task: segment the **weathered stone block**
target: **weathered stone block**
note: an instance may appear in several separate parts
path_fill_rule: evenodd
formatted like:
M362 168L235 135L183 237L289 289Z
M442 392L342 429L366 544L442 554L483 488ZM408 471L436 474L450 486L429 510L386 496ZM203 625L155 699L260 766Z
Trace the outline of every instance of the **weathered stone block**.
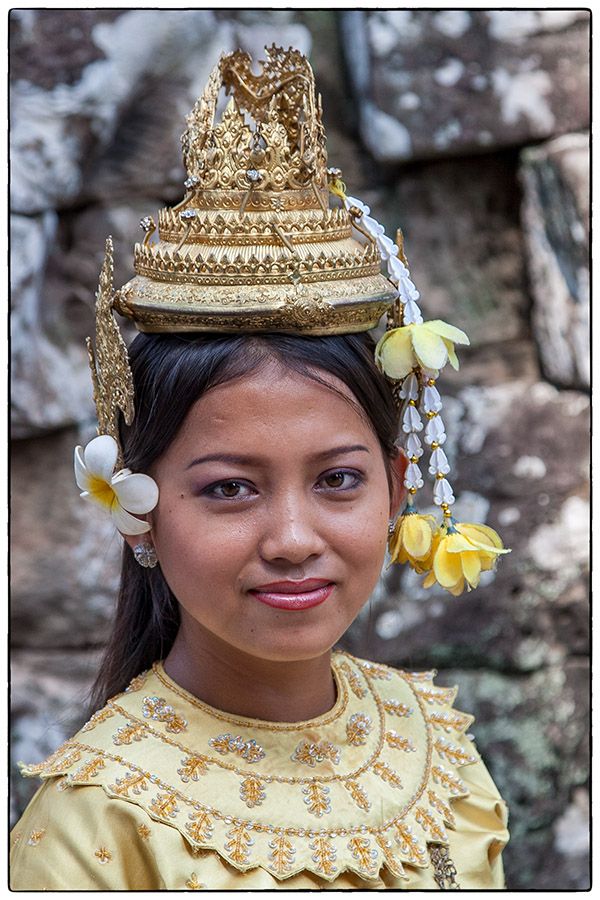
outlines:
M41 784L38 778L22 778L17 767L17 762L34 763L42 761L77 731L86 720L87 694L95 677L99 662L99 653L95 650L71 651L45 649L39 651L14 649L11 660L12 714L11 733L11 818L13 823L17 820L26 804Z
M11 536L12 586L12 641L16 647L72 648L100 644L106 640L117 590L121 539L109 519L92 505L80 500L73 473L73 451L77 443L84 444L95 435L91 426L85 434L70 429L42 439L14 442L11 481L13 503Z
M435 156L467 154L483 150L517 145L587 127L589 120L589 10L407 10L346 11L341 16L348 70L358 102L362 140L378 162L386 164Z
M530 287L533 298L533 327L544 373L553 382L564 387L590 387L589 324L589 138L587 134L569 134L523 152L520 172L524 190L522 210L524 239L527 252Z
M55 213L49 211L37 217L12 216L11 269L11 353L12 357L11 404L13 437L20 438L42 433L92 417L93 411L89 379L86 375L86 352L83 343L73 342L73 334L64 295L50 298L45 279L48 257L56 251L58 219Z
M427 319L442 318L465 330L474 346L528 337L529 301L525 276L525 261L520 230L520 188L515 175L515 160L512 154L499 154L486 157L428 163L404 172L391 189L371 205L391 236L399 224L404 230L405 248L413 278L421 294L421 305Z

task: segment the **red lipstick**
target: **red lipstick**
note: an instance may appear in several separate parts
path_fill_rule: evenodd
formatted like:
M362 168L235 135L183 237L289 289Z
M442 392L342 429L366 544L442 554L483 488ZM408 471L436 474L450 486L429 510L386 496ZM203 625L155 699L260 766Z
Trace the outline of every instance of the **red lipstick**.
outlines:
M335 585L331 582L324 579L306 579L301 581L280 581L261 585L249 591L256 599L265 604L272 607L285 610L298 611L314 607L326 601L331 594Z

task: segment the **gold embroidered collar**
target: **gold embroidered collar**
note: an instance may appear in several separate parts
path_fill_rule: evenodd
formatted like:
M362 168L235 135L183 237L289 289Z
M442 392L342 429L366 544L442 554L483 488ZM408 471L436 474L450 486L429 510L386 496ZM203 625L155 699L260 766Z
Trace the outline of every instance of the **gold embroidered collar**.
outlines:
M194 848L213 849L241 872L259 865L281 880L306 869L330 881L347 869L364 878L375 878L383 865L402 878L405 864L422 868L430 865L427 843L448 844L446 828L453 828L452 801L469 794L456 769L476 760L463 736L474 718L451 708L457 690L433 685L434 672L410 673L359 660L345 653L333 653L333 670L339 694L331 712L303 723L272 723L225 714L204 704L170 680L160 663L133 680L125 692L114 698L44 763L23 767L24 774L59 778L58 789L73 789L79 785L100 785L110 797L136 803L154 819L176 827Z

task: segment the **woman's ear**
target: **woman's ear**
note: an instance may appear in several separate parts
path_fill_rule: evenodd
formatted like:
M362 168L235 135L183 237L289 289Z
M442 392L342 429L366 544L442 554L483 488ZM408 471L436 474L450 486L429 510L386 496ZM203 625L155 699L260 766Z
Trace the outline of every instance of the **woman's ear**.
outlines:
M132 551L138 545L145 542L148 543L153 544L151 534L153 533L150 531L142 534L130 535L120 532L122 537L127 543ZM135 517L145 521L147 521L152 528L152 516L150 512L146 514Z
M400 447L396 456L390 460L390 464L392 481L392 486L390 504L390 519L395 518L406 500L407 490L404 484L404 479L406 470L408 463L408 458L404 449Z

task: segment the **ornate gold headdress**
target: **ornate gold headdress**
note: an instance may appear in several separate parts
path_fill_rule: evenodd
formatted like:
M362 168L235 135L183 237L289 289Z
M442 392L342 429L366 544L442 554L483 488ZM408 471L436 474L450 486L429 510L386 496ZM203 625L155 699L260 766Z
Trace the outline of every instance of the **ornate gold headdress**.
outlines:
M380 274L381 257L374 242L361 243L352 236L352 219L344 207L329 208L329 180L320 99L315 94L314 77L308 61L300 52L270 47L259 75L252 74L251 58L240 50L223 57L211 73L206 89L189 116L181 144L187 173L185 198L173 208L160 210L157 227L149 216L140 223L147 233L144 242L135 246L134 267L137 275L116 294L115 309L134 320L141 331L203 331L222 332L283 330L308 334L344 333L372 328L396 296L388 280ZM223 88L231 96L219 122L216 118L217 101Z
M394 381L409 462L405 483L410 497L390 542L392 559L409 563L456 594L477 584L481 570L492 568L499 553L505 552L496 533L482 526L457 525L450 511L455 498L446 476L450 468L441 446L446 441L435 380L447 361L457 366L453 343L469 343L465 333L441 321L424 322L417 304L419 294L410 278L399 230L395 245L361 201L348 196L339 169L328 168L320 101L309 62L299 51L271 46L255 75L250 56L239 50L222 57L211 73L205 90L188 117L182 143L187 176L183 201L158 213L158 227L150 216L140 221L146 238L134 248L135 277L114 293L112 287L112 244L108 240L98 296L96 357L90 346L90 359L101 432L118 442L118 415L120 409L129 423L133 417L133 391L126 350L113 317L112 309L134 321L139 330L147 332L286 332L313 336L368 331L388 312L388 330L377 346L376 359L382 370ZM432 516L417 515L414 497L423 482L418 463L424 451L418 434L423 428L421 413L427 421L423 436L432 451L429 470L434 477L434 501L444 512L439 527ZM217 107L222 90L231 97L217 122ZM330 209L330 194L342 200ZM380 272L385 262L388 278Z

